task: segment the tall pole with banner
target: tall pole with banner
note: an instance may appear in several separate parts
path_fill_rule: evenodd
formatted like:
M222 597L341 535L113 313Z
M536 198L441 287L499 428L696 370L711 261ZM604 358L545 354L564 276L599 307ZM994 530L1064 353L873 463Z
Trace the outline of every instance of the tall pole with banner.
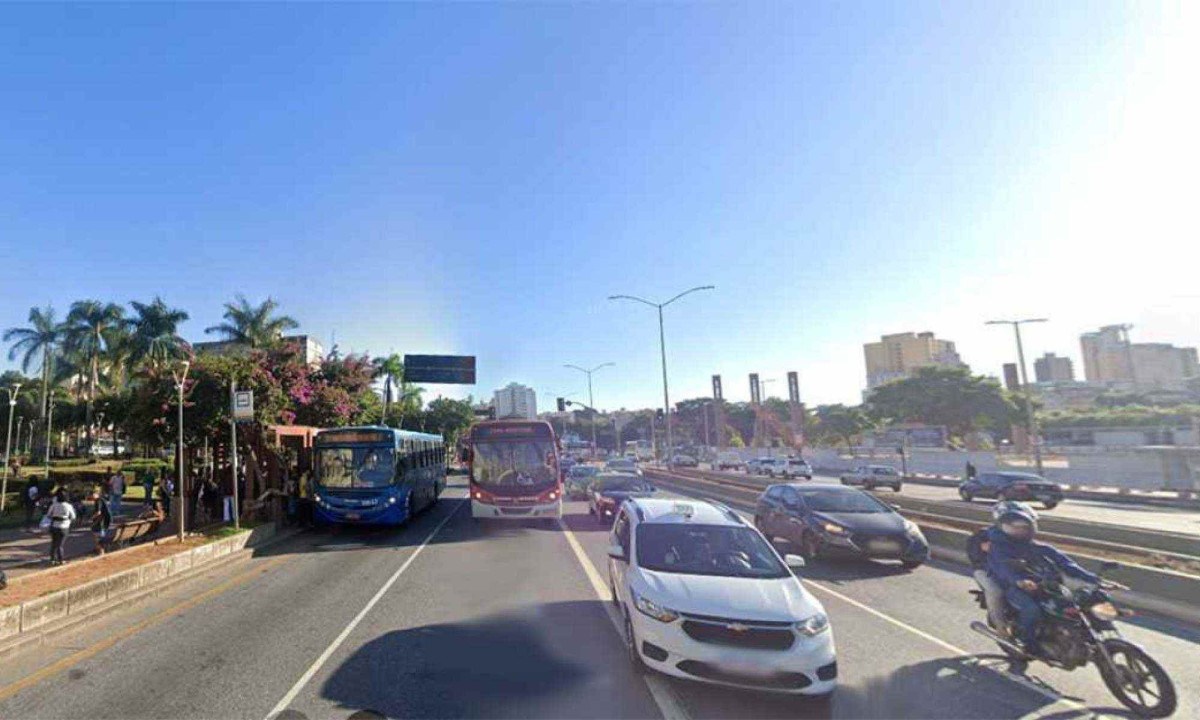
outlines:
M714 408L714 423L716 426L716 437L718 449L724 449L725 445L725 425L723 411L723 392L721 378L720 374L712 375L712 384Z
M800 400L798 372L790 370L787 374L789 405L793 434L795 433L798 449L802 449L804 445L804 424L805 416L804 407Z
M749 378L751 403L755 412L754 425L753 431L754 435L751 441L751 447L757 447L761 437L761 421L758 412L758 407L761 403L761 385L758 373L750 373Z

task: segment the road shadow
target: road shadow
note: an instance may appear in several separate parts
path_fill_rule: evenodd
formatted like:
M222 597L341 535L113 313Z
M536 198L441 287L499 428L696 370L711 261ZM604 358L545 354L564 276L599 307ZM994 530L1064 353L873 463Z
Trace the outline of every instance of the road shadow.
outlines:
M565 717L595 718L651 716L657 714L649 694L624 661L623 649L599 601L575 601L541 604L511 612L390 632L364 645L338 667L320 689L321 697L336 704L342 710L370 709L391 718L420 717L486 717L490 718Z
M612 526L612 521L603 522L594 515L584 510L581 512L564 513L563 522L569 530L576 534L589 533L607 533L611 532Z

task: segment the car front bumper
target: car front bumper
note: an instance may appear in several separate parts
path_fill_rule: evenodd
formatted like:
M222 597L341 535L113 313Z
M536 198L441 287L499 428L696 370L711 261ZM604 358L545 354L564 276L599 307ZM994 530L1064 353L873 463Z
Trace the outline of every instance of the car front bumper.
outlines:
M926 539L921 535L886 535L870 536L859 533L847 535L838 535L824 532L820 535L821 543L820 552L829 555L854 556L872 559L890 559L908 562L926 562L930 555L930 548Z
M646 616L635 609L631 609L639 654L649 668L674 677L713 684L767 692L806 695L823 695L835 690L837 682L836 651L831 629L813 637L807 637L793 630L796 639L790 648L783 650L770 650L735 647L695 640L683 630L684 619L663 623Z

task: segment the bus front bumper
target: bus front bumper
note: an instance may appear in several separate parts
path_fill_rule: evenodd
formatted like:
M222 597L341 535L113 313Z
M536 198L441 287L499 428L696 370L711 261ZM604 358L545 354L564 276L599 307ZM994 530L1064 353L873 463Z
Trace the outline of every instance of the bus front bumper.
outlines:
M487 518L519 520L533 518L557 518L562 516L561 503L557 501L541 505L511 505L499 506L472 500L471 504L472 516L476 518Z

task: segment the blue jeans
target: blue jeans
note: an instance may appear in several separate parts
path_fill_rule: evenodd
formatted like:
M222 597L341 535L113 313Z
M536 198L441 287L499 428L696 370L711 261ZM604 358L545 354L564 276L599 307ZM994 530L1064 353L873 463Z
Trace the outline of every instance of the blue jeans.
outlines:
M1028 594L1016 587L1010 587L1004 592L1007 602L1016 609L1018 614L1017 621L1019 639L1024 643L1026 650L1032 651L1037 649L1036 631L1042 615L1042 611L1036 600Z
M112 492L110 495L110 511L112 515L120 515L122 507L121 505L122 501L123 493Z

